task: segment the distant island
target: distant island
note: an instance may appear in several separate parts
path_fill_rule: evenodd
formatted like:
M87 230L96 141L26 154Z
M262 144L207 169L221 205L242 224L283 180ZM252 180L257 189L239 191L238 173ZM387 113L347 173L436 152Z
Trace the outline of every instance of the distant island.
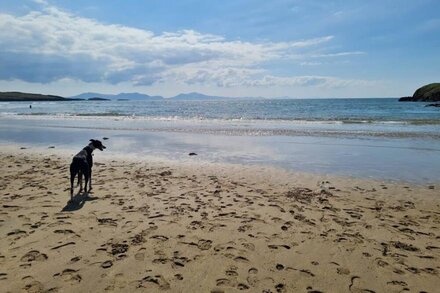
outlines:
M103 98L99 97L91 97L93 98L88 98L89 101L109 101L110 99Z
M168 99L175 100L194 100L192 101L199 100L220 100L231 99L230 97L214 96L205 95L200 93L194 92L190 93L184 94L180 94L170 98Z
M89 100L91 99L96 100L96 98L98 98L108 100L161 100L164 98L161 96L150 96L146 94L136 93L129 93L109 94L105 94L93 92L86 92L88 93L83 93L78 95L69 97L69 98L74 99L84 99Z
M416 90L412 97L403 97L399 99L399 101L404 102L440 102L440 83L433 83L426 85Z
M69 101L73 100L73 99L61 97L61 96L50 95L36 94L32 93L14 92L0 92L0 101L6 102L13 101L65 101Z

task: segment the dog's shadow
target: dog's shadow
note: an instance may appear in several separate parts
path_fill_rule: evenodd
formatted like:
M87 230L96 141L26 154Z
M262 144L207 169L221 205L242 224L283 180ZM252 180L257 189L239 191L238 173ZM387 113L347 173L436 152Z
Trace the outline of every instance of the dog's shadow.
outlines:
M80 210L84 205L87 201L91 201L96 200L99 198L91 196L88 192L81 192L76 194L73 198L68 201L66 205L62 210L63 211L68 211L70 212Z

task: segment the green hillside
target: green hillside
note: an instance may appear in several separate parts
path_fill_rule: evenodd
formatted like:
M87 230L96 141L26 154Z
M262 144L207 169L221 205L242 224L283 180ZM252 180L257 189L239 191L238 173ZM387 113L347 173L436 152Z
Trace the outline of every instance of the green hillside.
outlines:
M51 95L35 94L31 93L13 92L0 92L0 102L3 101L67 101L72 99L70 99L64 98L60 96Z
M416 90L413 96L411 97L404 97L398 100L401 101L422 102L436 102L440 101L440 83L432 83L427 85L426 85Z

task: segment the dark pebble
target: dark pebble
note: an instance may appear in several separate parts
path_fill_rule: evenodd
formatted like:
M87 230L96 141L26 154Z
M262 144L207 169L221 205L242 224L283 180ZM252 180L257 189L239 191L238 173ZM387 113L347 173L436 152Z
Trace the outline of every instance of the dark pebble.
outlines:
M285 267L281 264L277 264L276 267L277 270L283 270L284 268Z

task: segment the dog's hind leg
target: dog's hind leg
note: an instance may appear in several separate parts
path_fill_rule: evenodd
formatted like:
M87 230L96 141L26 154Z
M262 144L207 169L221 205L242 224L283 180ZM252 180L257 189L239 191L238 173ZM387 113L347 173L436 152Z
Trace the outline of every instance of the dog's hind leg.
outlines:
M78 169L73 165L75 164L71 164L70 167L70 184L71 182L70 191L71 199L73 198L74 182L75 177L78 172Z

